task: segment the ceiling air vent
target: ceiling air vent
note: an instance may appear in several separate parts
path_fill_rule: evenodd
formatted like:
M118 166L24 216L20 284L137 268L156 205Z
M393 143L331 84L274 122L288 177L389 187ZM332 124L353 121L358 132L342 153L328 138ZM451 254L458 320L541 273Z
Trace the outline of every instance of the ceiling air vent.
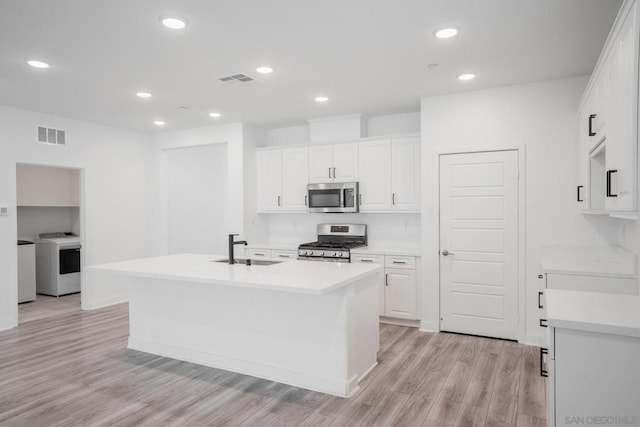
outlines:
M50 128L38 127L37 142L45 144L54 145L66 145L66 131Z
M255 80L254 79L254 78L244 74L234 74L236 75L232 75L219 78L220 81L228 83L247 83Z

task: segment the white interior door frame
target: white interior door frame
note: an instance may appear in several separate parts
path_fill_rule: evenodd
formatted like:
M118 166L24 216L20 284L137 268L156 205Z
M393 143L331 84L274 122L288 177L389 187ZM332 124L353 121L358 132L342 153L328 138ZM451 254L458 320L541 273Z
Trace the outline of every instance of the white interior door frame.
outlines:
M425 282L433 283L431 292L426 292L426 298L431 298L438 302L434 317L422 319L420 330L440 332L440 258L439 254L440 246L440 156L450 154L460 154L505 151L517 151L519 175L518 186L518 280L518 342L525 343L526 331L526 291L525 286L526 270L526 243L525 239L526 225L526 175L525 171L526 163L526 145L516 143L502 145L486 146L440 147L434 148L432 152L431 167L433 179L432 183L433 211L437 221L432 221L430 226L426 227L425 239L423 251L431 255L427 258L432 260L425 265ZM427 313L433 310L422 310Z

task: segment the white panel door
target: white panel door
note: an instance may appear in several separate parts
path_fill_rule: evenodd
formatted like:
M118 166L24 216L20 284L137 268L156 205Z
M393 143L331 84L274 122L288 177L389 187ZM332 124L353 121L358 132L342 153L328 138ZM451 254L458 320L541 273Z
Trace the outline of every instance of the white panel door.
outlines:
M500 151L493 152L441 155L440 160L440 289L441 330L510 339L517 339L519 319L518 302L518 151Z
M358 181L358 143L345 143L343 144L337 144L333 145L333 167L332 171L333 175L333 182L353 182Z
M392 173L392 209L418 211L420 207L420 161L421 163L419 138L404 138L392 141L391 169Z
M282 149L273 149L271 150L261 150L256 152L257 166L257 179L258 211L277 211L281 209L282 171Z
M359 169L360 178L359 182L360 202L360 209L362 212L388 210L391 208L391 142L387 140L361 142L359 145Z
M333 181L333 174L332 145L321 145L319 146L313 146L309 147L309 183L327 183Z
M296 148L282 149L282 193L281 204L282 210L297 211L303 211L307 210L306 200L307 196L308 162L308 150L305 146L301 148Z
M416 275L415 270L397 269L385 269L385 316L390 317L406 319L416 319Z

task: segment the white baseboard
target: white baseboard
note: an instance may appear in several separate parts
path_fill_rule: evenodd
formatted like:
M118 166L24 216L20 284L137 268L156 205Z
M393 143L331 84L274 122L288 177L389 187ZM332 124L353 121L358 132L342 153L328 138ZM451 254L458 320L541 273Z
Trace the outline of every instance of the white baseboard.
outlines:
M419 321L417 320L411 320L392 318L381 316L379 322L380 320L380 323L396 325L401 326L414 327L418 327L419 325Z
M211 367L230 371L274 381L294 386L343 397L350 397L359 389L358 378L354 377L347 381L332 378L328 378L304 372L296 371L276 366L268 365L247 360L232 358L221 355L184 348L162 343L154 342L129 336L128 348L149 353L172 358ZM366 371L372 370L373 366Z
M432 333L439 332L439 328L437 327L436 326L436 322L425 320L421 320L419 326L419 330L423 332L430 332Z
M0 331L5 330L11 329L17 326L17 322L12 319L8 319L0 321Z
M89 301L85 303L82 307L83 310L93 310L113 305L128 302L129 300L129 294L121 294L123 295L118 295L107 298L100 299L93 301Z

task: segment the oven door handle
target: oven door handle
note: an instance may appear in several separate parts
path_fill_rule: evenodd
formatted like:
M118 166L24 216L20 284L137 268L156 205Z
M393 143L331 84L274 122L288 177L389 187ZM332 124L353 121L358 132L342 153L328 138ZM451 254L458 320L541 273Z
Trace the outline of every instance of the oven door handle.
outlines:
M341 189L340 192L340 198L339 207L341 208L345 208L345 204L346 196L345 198L346 189Z

